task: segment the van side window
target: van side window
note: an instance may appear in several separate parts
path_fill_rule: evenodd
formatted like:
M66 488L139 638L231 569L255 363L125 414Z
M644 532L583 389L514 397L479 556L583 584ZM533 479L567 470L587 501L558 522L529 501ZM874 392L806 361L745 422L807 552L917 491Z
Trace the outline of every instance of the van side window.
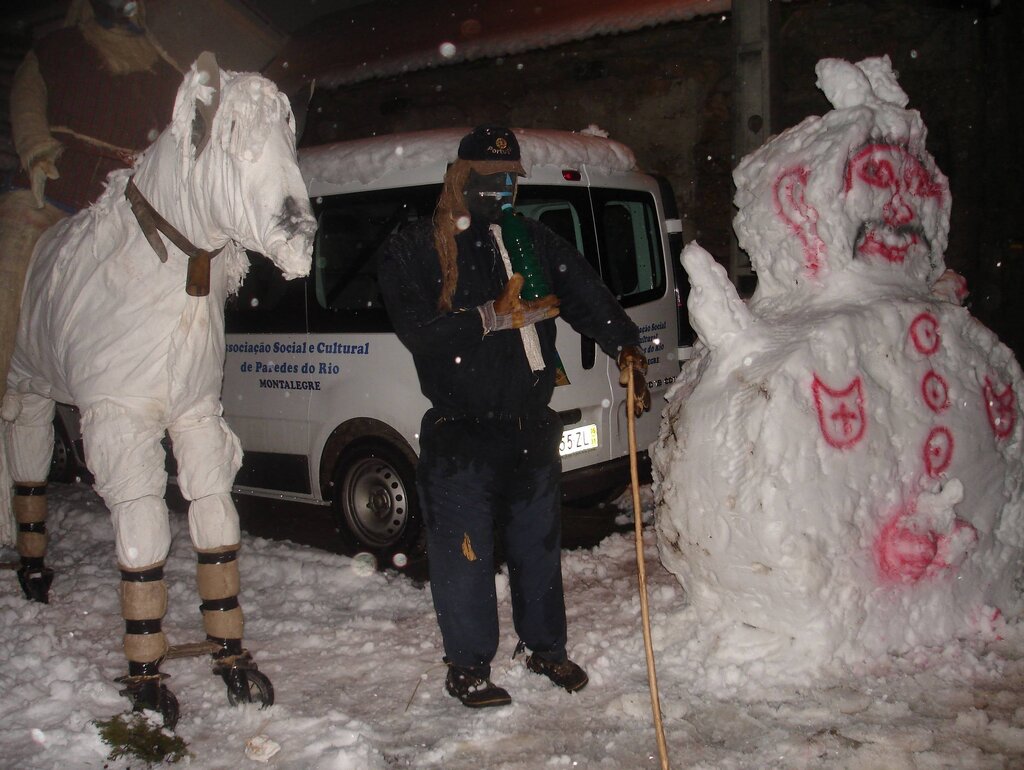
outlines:
M595 210L601 247L601 272L606 283L625 308L651 301L662 296L666 289L666 278L656 211L649 195L630 193L626 191L595 190Z
M377 270L378 252L389 236L421 217L431 215L440 186L426 186L347 195L326 196L313 202L318 224L313 256L309 321L310 333L371 332L387 332L393 330L387 315L378 283Z
M264 255L251 251L246 251L250 261L250 267L238 292L227 300L225 308L225 328L227 333L306 333L305 304L305 289L306 279L300 278L285 280L277 267Z
M579 220L574 211L567 204L565 207L548 208L539 213L538 220L570 243L576 245L578 251L583 247L579 235Z
M319 307L333 311L351 311L381 307L383 302L377 282L375 257L378 246L378 232L381 228L380 222L358 216L358 211L324 211L319 218L313 265L315 295Z

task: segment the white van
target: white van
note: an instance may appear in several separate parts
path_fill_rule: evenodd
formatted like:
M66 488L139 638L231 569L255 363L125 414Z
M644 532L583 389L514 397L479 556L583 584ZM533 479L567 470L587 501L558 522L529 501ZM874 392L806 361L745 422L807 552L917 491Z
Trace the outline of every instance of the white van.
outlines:
M468 128L401 134L300 150L300 162L319 224L310 277L286 282L261 255L252 255L252 270L226 310L227 346L223 399L226 419L240 439L245 453L235 492L333 506L340 533L354 546L384 557L414 546L421 530L414 483L420 419L429 404L420 391L412 357L394 334L377 287L376 254L389 235L421 217L431 217L446 168ZM517 130L527 176L520 183L516 210L541 221L576 245L600 274L641 329L654 411L637 421L638 446L644 450L656 437L663 394L679 373L676 274L682 232L667 183L637 170L630 149L600 136L541 130ZM558 348L571 384L556 388L552 403L566 425L561 445L566 499L622 490L629 477L625 395L613 361L559 318Z

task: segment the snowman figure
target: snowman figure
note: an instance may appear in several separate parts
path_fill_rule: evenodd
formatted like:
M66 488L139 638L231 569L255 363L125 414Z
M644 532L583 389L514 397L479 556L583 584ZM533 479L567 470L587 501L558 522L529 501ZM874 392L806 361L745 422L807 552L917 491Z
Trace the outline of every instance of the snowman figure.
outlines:
M989 638L1022 609L1024 538L1022 372L1011 351L961 306L966 284L944 266L951 204L948 182L925 148L926 128L897 81L887 56L856 63L827 58L816 65L817 82L835 109L821 117L809 117L742 160L735 172L736 234L758 274L758 286L748 304L739 298L721 266L695 242L681 256L692 286L687 308L701 344L670 395L659 439L652 448L660 556L686 589L692 607L733 661L787 659L795 670L809 671L967 637Z

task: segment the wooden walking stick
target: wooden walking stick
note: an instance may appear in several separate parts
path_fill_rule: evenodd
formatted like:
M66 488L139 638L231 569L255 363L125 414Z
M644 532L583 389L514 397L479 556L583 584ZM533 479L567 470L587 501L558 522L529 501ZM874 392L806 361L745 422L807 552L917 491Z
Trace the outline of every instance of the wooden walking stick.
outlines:
M633 383L634 373L631 365L628 370L627 391L627 420L636 549L636 553L642 622L650 695L660 760L662 770L666 770L670 768L661 713L651 634L642 528L642 519L638 476Z

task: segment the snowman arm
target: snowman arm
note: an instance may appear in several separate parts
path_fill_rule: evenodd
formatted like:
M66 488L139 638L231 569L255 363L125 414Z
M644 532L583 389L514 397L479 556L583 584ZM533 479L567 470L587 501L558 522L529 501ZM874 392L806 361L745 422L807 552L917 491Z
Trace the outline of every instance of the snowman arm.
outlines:
M750 311L737 293L724 268L704 249L695 242L690 242L682 252L681 260L689 278L691 289L687 303L691 324L703 343L711 350L718 348L726 339L749 328L752 322Z

